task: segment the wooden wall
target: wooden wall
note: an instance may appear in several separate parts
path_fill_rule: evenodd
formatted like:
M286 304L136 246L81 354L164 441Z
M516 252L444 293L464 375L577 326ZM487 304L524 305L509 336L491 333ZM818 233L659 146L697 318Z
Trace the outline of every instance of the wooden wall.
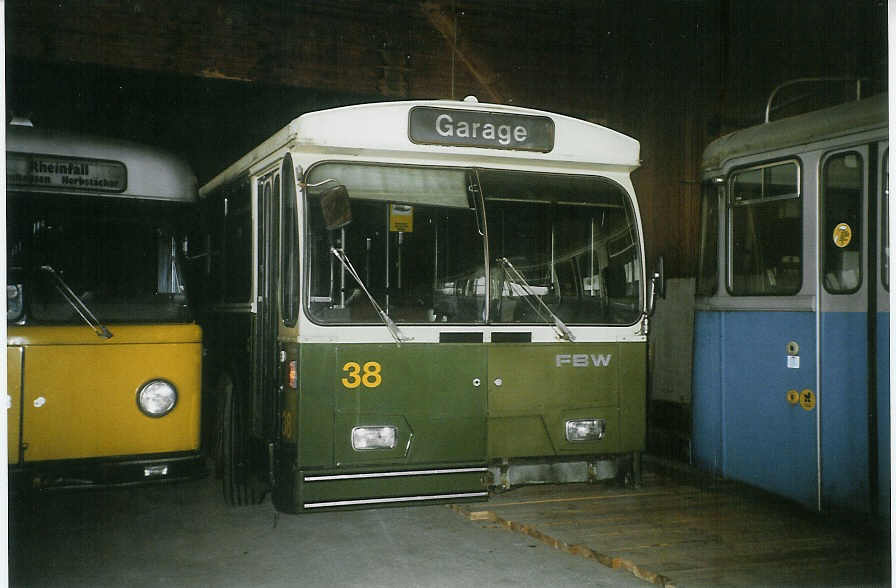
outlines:
M165 0L13 0L6 3L8 109L30 115L40 124L126 135L175 148L191 158L202 181L301 112L341 104L382 99L465 97L551 110L602 123L641 140L643 165L634 178L641 196L649 259L663 253L670 276L693 276L695 263L699 158L704 144L719 133L759 121L766 93L786 78L833 73L867 76L881 89L886 70L886 4L882 0L794 1L680 0L521 0L412 2L378 0L184 1Z

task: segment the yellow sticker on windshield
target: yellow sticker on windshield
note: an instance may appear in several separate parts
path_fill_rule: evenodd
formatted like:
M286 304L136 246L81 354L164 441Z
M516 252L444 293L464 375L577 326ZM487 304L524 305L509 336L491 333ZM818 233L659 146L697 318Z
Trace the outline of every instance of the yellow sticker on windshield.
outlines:
M833 241L836 246L840 248L843 248L849 245L853 236L851 227L846 223L838 223L834 229L833 234Z
M391 204L389 218L391 232L413 232L413 207L408 205L395 204Z

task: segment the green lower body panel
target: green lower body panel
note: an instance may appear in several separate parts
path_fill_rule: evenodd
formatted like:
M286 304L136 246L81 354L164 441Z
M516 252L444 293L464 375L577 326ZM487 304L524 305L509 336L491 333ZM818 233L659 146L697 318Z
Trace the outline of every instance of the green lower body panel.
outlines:
M371 472L342 472L330 473L301 471L297 472L295 499L302 512L339 508L367 508L375 506L426 504L486 499L488 495L486 485L487 469L480 466L460 467L453 465L442 469L410 470Z
M546 463L568 461L573 458L638 452L644 449L646 434L646 342L577 342L571 343L495 344L488 347L488 409L487 428L488 457L490 462L538 458ZM568 437L567 424L584 421L598 421L602 431L598 438L578 439Z
M303 344L290 348L288 356L297 358L299 377L295 391L284 390L281 440L275 455L274 503L280 511L297 512L486 499L489 483L511 484L514 480L595 479L603 477L600 464L606 457L643 451L645 434L646 342L608 342L561 343L417 344ZM515 465L525 465L525 475L516 477L509 470ZM498 477L488 470L497 466Z
M545 458L611 454L620 452L619 440L622 433L618 407L586 407L569 410L551 410L537 415L507 416L496 416L488 419L489 456L494 459L501 458L521 458L540 457ZM592 441L569 442L565 437L565 425L568 420L595 419L601 420L605 428L601 439Z
M323 509L434 503L486 498L486 391L479 383L486 375L485 355L479 347L460 344L429 345L359 344L303 344L298 348L300 380L295 397L283 400L284 409L294 415L280 453L275 497L277 508L291 512L311 512Z

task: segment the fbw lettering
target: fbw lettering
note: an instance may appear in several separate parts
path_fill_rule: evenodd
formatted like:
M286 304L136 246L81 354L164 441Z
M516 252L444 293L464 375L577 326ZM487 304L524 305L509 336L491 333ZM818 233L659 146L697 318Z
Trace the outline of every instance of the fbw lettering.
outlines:
M556 357L556 367L560 367L568 365L574 367L608 367L612 358L612 354L558 354Z

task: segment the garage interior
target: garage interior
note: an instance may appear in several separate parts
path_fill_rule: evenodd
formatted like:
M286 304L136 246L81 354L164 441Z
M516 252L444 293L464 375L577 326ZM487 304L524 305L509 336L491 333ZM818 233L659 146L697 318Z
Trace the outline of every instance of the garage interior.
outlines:
M332 107L376 101L477 97L482 102L514 105L560 113L606 126L640 140L642 166L633 176L644 222L647 261L664 256L668 295L660 302L650 330L647 448L648 462L643 491L656 487L657 511L701 498L690 489L735 493L724 515L749 527L742 517L761 498L750 489L692 473L691 362L702 149L715 137L762 122L768 96L779 84L798 78L861 79L865 96L887 91L887 3L879 0L777 2L772 0L484 1L293 0L248 2L111 0L6 2L6 116L24 116L40 127L119 137L163 147L188 159L201 184L301 113ZM586 539L519 526L546 514L533 504L563 505L593 521L618 488L545 498L532 489L517 501L502 495L488 505L468 505L453 514L443 507L426 507L428 531L453 516L496 532L509 530L531 552L568 551L558 568L575 568L569 578L589 578L589 566L619 574L590 579L600 585L751 585L759 580L800 585L821 578L830 586L857 579L888 586L889 544L876 531L846 539L823 525L829 523L841 530L842 520L819 521L776 501L754 520L800 520L785 527L806 533L776 548L778 562L761 561L754 568L788 570L786 575L749 576L749 572L696 574L697 562L678 567L637 552L614 556L611 546L582 548ZM135 520L152 528L145 513L160 510L171 499L174 512L221 516L237 535L240 522L222 506L202 507L202 501L215 501L211 479L172 488L130 489L29 500L11 507L10 565L12 585L59 585L67 574L80 585L244 584L251 581L238 567L259 544L229 555L221 577L170 570L198 565L194 557L166 563L158 576L134 571L102 575L100 566L61 565L68 549L98 559L127 557L119 541L129 540L111 528L130 515L129 503L148 509ZM366 583L313 565L311 577L256 577L258 585L453 585L476 580L451 567L398 581L381 568ZM806 100L796 92L783 98L777 117L847 100L856 91L853 81L834 81ZM651 544L682 543L698 535L704 547L725 539L722 531L670 518L663 527L670 536L637 539ZM252 534L316 523L279 518L268 506L252 507ZM389 509L365 516L358 524L422 530L405 509ZM167 531L181 550L212 542L177 522ZM551 586L551 577L486 575L487 582ZM351 534L352 514L320 515L328 523ZM145 539L138 544L147 557L165 557L170 552ZM44 545L56 564L43 567L33 552ZM67 524L52 541L39 534L37 523L44 529ZM820 565L839 549L851 561ZM340 532L318 534L318 540L339 545ZM255 561L290 560L289 549ZM504 503L526 502L531 512L518 513ZM326 549L301 548L326 558ZM786 533L780 526L769 526L767 533ZM459 541L449 533L434 542ZM671 540L684 527L692 533ZM385 565L370 556L370 568ZM407 561L395 569L410 574Z

